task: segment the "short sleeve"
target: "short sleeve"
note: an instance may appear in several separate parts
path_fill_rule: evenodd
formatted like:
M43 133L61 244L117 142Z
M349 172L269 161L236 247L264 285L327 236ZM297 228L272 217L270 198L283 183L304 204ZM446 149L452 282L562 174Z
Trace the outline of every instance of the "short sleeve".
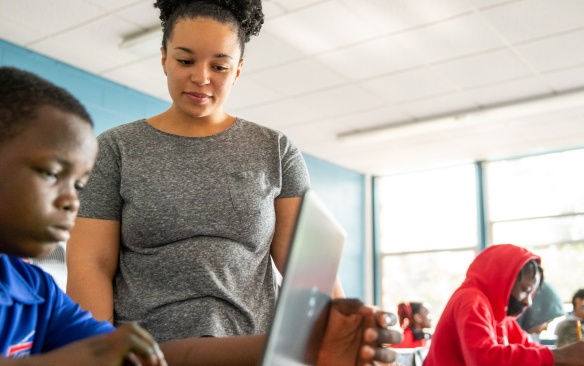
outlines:
M45 335L42 341L42 352L47 352L77 341L90 337L111 332L115 328L108 322L101 322L93 318L90 312L84 310L59 288L50 276L46 273L42 273L38 291L41 293L45 300L38 315L45 321L37 326L46 328L45 332L38 332ZM38 272L43 272L39 268Z
M87 184L85 188L80 192L80 207L78 216L82 217L115 220L121 220L122 204L122 198L120 194L121 170L121 152L119 144L116 142L114 129L105 132L98 137L99 149L95 164Z
M282 187L280 193L277 198L284 198L302 196L310 187L310 180L306 164L301 152L290 139L283 135L282 134L280 141L281 170L282 172Z

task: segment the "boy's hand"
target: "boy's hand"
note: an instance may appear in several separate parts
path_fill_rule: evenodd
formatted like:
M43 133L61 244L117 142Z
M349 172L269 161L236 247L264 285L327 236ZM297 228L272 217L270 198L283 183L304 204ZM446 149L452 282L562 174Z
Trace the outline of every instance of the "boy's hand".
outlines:
M129 323L117 328L114 332L85 339L61 348L38 357L42 364L67 365L104 366L139 365L146 366L168 366L158 345L149 333L135 323Z
M396 356L394 351L384 347L384 344L395 344L401 342L401 333L387 328L389 320L387 313L363 305L362 301L355 299L334 299L331 304L329 316L325 333L318 360L318 366L334 365L339 366L356 366L371 365L375 361L388 363L394 361Z

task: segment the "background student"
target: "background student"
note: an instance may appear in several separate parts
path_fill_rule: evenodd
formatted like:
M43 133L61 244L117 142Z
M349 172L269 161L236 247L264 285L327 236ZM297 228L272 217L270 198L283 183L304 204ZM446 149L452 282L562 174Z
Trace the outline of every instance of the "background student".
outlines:
M581 340L582 324L584 321L584 289L580 289L574 293L572 300L573 310L571 314L569 314L565 320L558 324L556 331L557 338L556 343L558 347L561 347ZM580 320L580 335L579 335L577 323Z
M431 335L423 330L432 327L429 308L420 302L403 302L398 304L397 311L401 327L403 330L403 339L401 343L393 346L393 348L413 348L426 346L429 342Z
M489 246L475 258L468 268L466 278L449 300L436 326L428 354L425 359L424 366L491 365L508 366L535 365L584 365L584 342L553 350L536 342L532 342L525 331L517 324L516 319L531 303L533 295L543 280L543 271L540 266L541 259L526 249L509 244Z

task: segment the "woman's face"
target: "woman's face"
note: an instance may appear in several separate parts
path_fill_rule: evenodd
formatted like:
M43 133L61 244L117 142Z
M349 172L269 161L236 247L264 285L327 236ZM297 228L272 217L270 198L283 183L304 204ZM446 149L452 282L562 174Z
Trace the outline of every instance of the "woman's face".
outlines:
M188 116L197 118L206 117L212 120L224 118L223 105L240 73L243 62L240 58L241 51L239 45L236 31L232 26L206 18L180 20L176 24L171 37L167 43L166 52L162 49L162 63L164 71L167 76L168 89L173 102L173 107Z

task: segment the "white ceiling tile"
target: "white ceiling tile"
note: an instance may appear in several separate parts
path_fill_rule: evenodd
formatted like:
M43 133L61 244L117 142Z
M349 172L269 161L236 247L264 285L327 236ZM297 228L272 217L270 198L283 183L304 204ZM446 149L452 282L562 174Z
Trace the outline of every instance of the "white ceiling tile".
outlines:
M154 3L151 1L143 1L131 6L119 9L116 13L119 17L142 27L145 29L149 29L160 26L159 11L151 5Z
M278 39L271 34L268 29L263 29L261 33L258 37L254 37L246 46L244 57L244 68L247 72L260 71L264 70L269 67L279 65L303 58L302 53L298 50Z
M308 95L297 97L296 101L300 104L308 106L326 116L335 116L357 111L365 111L371 108L379 107L384 104L382 99L357 86L352 85L348 85Z
M257 72L253 74L255 80L276 91L289 96L304 94L325 88L346 83L347 80L318 62L310 59L304 59L302 60L281 66L270 68L265 71Z
M366 22L357 17L336 1L326 1L316 5L283 15L267 21L271 31L277 34L279 38L301 51L308 54L316 54L369 39L377 35L373 28Z
M97 6L105 10L109 11L113 11L130 6L137 3L141 1L142 3L147 4L151 7L153 7L153 0L85 0L88 2L92 3Z
M391 1L385 0L341 0L340 2L344 4L353 11L362 19L371 24L384 33L390 33L418 27L422 25L439 21L468 12L471 8L466 0L431 1L425 0L395 0Z
M399 104L399 107L410 115L418 119L424 119L447 114L458 111L465 111L477 109L479 105L466 95L460 92L438 96L416 101L407 103Z
M3 17L4 16L0 15L0 32L1 38L9 42L14 43L20 45L25 45L29 44L34 41L45 37L41 31L33 29L27 25L21 22L16 22L11 19Z
M55 43L67 45L76 51L77 58L88 59L91 64L93 59L97 65L91 66L91 71L99 73L117 66L137 61L140 57L128 51L118 48L122 40L122 35L130 33L136 30L136 25L132 24L113 15L107 16L87 23L70 31L65 32L50 38L50 42L43 41L33 45L34 48L39 50L44 47L44 52L52 52L47 49L46 43L50 46ZM96 38L91 43L86 40ZM98 37L93 36L97 33L101 35ZM68 57L63 60L69 60Z
M480 8L484 7L488 7L505 3L517 1L518 0L469 0L473 5Z
M474 14L456 18L419 29L414 30L398 34L391 38L404 48L410 50L426 63L432 63L491 49L502 47L503 44L495 33L490 30L478 16Z
M535 97L550 94L551 90L543 83L538 79L529 77L524 79L507 82L466 91L476 101L483 106L487 106L511 102Z
M364 130L396 123L399 122L411 120L413 118L405 113L396 106L390 106L382 105L381 107L375 108L370 108L365 111L360 111L356 113L348 113L334 118L343 125L347 125L348 129L342 132L347 132L350 130Z
M275 17L279 16L285 13L285 9L274 1L264 1L262 4L262 10L264 14L265 19L271 19Z
M43 1L33 0L20 0L18 1L0 1L0 14L10 14L11 18L17 23L21 23L31 28L31 30L42 32L44 34L53 34L66 29L85 24L89 20L98 18L106 14L106 12L93 4L87 2L76 0Z
M584 26L584 1L580 0L525 0L519 1L511 2L503 6L492 8L484 11L484 15L493 26L497 28L502 35L512 42L518 42L540 37L572 29L580 28Z
M287 99L280 101L265 103L260 106L239 109L239 116L264 125L278 129L287 126L303 123L324 117L322 114L315 110L294 100Z
M557 90L562 91L573 89L584 88L584 65L580 65L582 66L542 74L542 78L545 80Z
M376 38L376 39L345 48L328 52L317 56L316 59L348 78L354 81L374 77L399 70L417 67L420 64L406 51L402 48L398 47L395 43L384 37Z
M309 145L317 143L321 144L335 141L337 133L345 128L345 126L341 125L338 121L330 119L322 119L322 120L292 125L283 128L282 131L289 137L302 149L303 146Z
M233 88L229 97L225 104L225 109L227 110L232 108L236 109L259 105L282 98L282 94L269 89L254 81L252 77L242 74Z
M584 64L584 30L563 34L558 36L520 45L515 48L525 57L525 59L539 71L548 71L572 66L580 64Z
M426 69L418 69L378 78L359 83L366 89L387 100L394 103L407 101L442 94L453 91L454 87L441 78Z
M324 0L272 0L281 6L285 9L289 11L293 11L296 10L316 4L323 1Z
M445 63L433 66L437 70L448 79L460 87L467 88L506 81L511 79L523 77L530 75L530 71L513 53L506 49L503 49Z

